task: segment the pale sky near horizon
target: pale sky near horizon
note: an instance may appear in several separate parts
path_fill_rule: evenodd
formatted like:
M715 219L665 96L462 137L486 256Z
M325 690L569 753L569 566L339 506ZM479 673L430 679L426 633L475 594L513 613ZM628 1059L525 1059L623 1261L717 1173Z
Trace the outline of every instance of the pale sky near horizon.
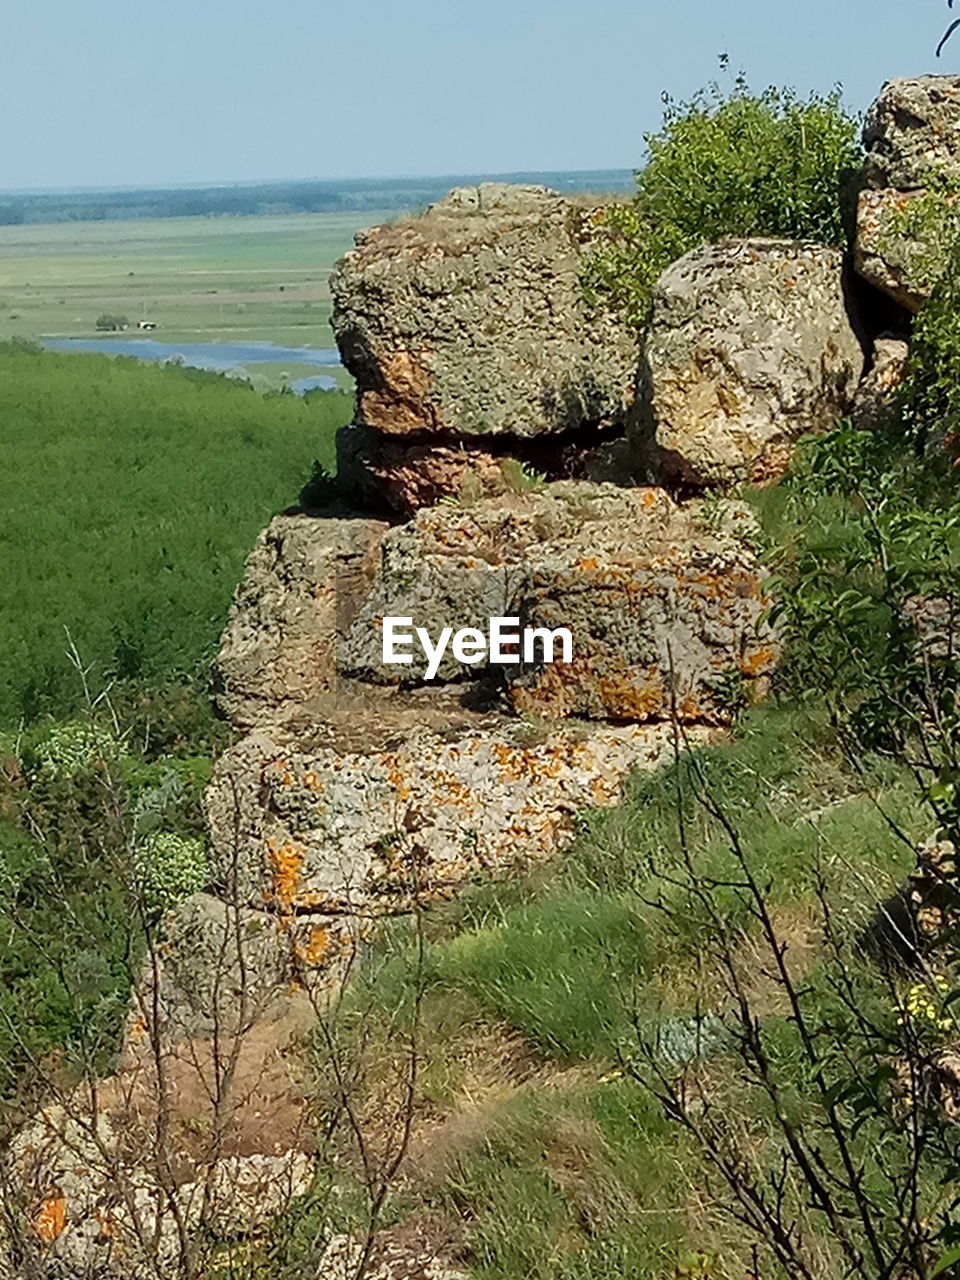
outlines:
M243 0L59 0L6 1L0 42L0 189L193 183L277 178L376 177L532 170L626 168L641 162L643 133L659 125L662 91L682 98L718 74L718 55L724 51L757 89L771 83L825 91L840 82L848 105L862 111L887 77L960 70L960 31L938 63L933 51L951 15L942 0L807 0L801 5L782 0L632 0L487 0L471 5L453 0L370 0L333 4L328 0L275 0L263 6Z

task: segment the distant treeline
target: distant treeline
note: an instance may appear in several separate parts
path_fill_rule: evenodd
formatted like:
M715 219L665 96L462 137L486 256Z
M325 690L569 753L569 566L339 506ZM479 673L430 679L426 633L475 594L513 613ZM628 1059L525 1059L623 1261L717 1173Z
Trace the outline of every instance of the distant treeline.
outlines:
M503 175L452 175L432 178L379 180L372 179L278 182L164 189L156 188L91 191L83 190L0 195L0 225L176 217L219 216L249 216L297 213L347 213L372 209L416 209L434 202L452 187L493 180L537 183L563 191L625 192L633 187L630 170L522 173Z

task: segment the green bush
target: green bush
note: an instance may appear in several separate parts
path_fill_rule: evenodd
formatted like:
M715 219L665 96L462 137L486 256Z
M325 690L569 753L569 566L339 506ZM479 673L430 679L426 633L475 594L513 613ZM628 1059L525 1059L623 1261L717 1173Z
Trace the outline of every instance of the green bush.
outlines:
M857 119L844 110L838 93L801 99L791 90L771 88L755 96L741 77L727 96L715 84L686 103L665 98L666 110L660 132L646 136L648 161L637 174L635 195L630 203L609 208L600 221L607 234L586 272L587 295L620 311L640 326L647 318L653 285L665 267L696 246L731 236L775 236L841 246L847 239L846 215L852 202L854 176L861 163Z
M150 913L160 913L170 909L189 896L204 889L209 881L209 869L204 845L201 840L182 837L171 832L152 832L141 840L135 851L135 864L139 889L143 895L145 906Z

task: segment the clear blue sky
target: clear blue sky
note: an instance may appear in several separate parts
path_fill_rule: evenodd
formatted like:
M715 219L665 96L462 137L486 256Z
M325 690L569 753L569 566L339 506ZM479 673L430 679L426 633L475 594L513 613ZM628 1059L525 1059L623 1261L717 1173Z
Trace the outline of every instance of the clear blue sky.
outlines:
M887 77L960 68L960 32L939 66L932 55L949 16L944 0L664 0L663 5L641 0L318 0L6 0L0 38L0 189L246 180L259 178L430 175L461 172L632 167L640 160L643 132L658 125L662 90L682 97L715 75L722 50L756 87L771 83L826 90L839 81L850 104L861 110Z

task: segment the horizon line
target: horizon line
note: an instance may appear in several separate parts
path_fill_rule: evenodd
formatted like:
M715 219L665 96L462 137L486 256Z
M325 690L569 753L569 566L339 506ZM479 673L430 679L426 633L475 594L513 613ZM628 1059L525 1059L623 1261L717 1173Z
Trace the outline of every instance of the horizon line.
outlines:
M441 180L469 178L492 179L567 174L575 176L586 176L608 174L634 174L635 166L591 169L575 168L516 169L497 171L480 170L424 174L413 173L393 175L286 178L265 178L187 182L173 182L0 188L0 197L119 194L123 193L253 188L275 185L306 185L352 183L376 184L410 182L436 182Z

